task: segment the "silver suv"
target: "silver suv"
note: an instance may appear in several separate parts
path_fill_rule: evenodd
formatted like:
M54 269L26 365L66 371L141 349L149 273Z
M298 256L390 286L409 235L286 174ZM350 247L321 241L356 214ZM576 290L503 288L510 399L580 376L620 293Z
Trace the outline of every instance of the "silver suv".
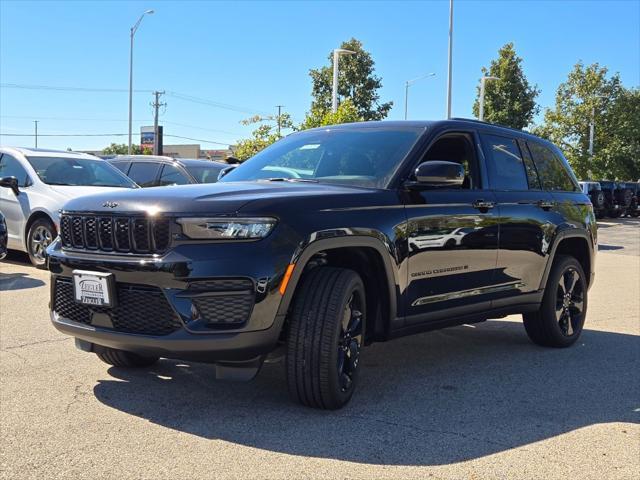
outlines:
M82 196L122 188L137 188L136 184L109 163L94 156L75 152L5 147L0 147L0 211L5 216L8 233L7 248L27 252L34 266L42 268L45 262L45 249L57 235L59 228L59 211L68 200Z

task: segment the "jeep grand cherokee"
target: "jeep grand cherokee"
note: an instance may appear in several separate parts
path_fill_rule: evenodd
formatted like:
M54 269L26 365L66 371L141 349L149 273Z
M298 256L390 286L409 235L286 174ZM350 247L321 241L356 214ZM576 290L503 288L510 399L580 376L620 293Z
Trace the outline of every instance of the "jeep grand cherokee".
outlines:
M252 379L267 356L283 351L290 397L310 407L333 409L348 403L358 382L359 356L364 345L429 330L521 313L528 336L539 345L565 348L578 340L587 312L587 291L593 280L596 225L593 209L560 151L553 144L522 132L469 120L428 122L371 122L336 126L295 133L273 144L211 185L187 185L103 194L69 202L62 211L60 236L49 249L52 321L57 329L75 337L78 348L97 354L105 363L122 367L148 367L161 357L213 363L219 378ZM455 241L426 241L439 236Z

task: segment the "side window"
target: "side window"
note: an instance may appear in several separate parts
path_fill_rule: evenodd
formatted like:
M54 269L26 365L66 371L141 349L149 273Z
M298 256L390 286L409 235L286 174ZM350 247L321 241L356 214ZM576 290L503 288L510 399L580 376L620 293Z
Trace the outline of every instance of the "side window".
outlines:
M436 160L455 162L461 164L465 170L465 178L461 189L476 189L480 188L480 184L477 166L477 159L475 151L474 144L469 135L462 133L457 133L453 134L449 133L437 139L429 148L420 163Z
M489 181L491 188L498 190L528 190L529 186L522 156L515 140L511 138L487 134L481 134L481 137L487 160L487 166L489 177Z
M112 165L117 168L126 175L128 171L130 166L130 162L113 162Z
M541 180L544 190L561 191L577 191L577 188L569 173L566 169L563 163L550 148L536 142L527 142Z
M541 190L542 186L540 182L539 176L532 158L530 153L525 142L520 140L519 139L518 144L523 157L529 188L531 190Z
M190 183L190 179L179 169L172 165L164 164L159 183L160 186L173 185L181 185Z
M28 186L32 183L28 174L24 167L19 162L19 161L10 155L6 154L2 154L0 158L0 177L10 177L12 176L17 178L19 187L24 187Z
M129 171L128 176L135 182L142 187L150 187L157 185L155 183L160 165L156 163L148 162L133 162Z

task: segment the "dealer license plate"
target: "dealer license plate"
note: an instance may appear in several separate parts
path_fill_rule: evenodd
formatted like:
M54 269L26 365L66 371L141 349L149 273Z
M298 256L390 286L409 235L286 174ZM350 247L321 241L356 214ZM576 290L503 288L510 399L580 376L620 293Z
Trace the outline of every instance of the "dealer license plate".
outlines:
M81 304L104 307L113 307L115 299L113 293L114 292L113 285L114 281L113 274L78 270L73 271L75 301Z

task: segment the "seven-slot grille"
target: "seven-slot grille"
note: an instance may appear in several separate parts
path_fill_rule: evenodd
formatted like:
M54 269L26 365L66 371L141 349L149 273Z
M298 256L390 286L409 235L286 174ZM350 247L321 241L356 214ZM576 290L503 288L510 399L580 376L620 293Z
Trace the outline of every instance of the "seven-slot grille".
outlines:
M168 248L170 241L170 218L149 218L141 216L133 217L128 216L80 214L76 215L62 214L60 228L63 247L75 249L144 254L162 253Z

